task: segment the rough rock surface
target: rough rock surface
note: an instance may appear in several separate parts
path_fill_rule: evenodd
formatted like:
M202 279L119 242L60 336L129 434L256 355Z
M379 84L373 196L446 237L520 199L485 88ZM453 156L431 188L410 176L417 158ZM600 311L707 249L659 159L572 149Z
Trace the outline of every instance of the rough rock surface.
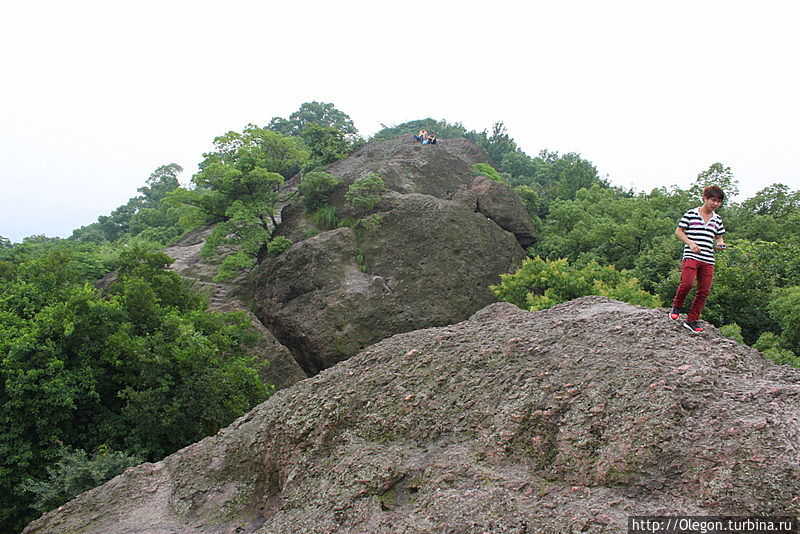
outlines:
M219 433L157 462L136 467L29 525L25 534L218 533L504 533L625 532L628 515L796 515L800 482L800 370L774 364L754 350L722 337L714 327L694 337L666 319L666 311L641 308L599 297L586 297L540 312L524 312L508 304L492 304L462 323L393 336L336 366L280 392Z
M323 233L295 244L264 266L256 280L256 314L281 342L290 347L295 358L309 374L313 374L355 354L367 346L396 333L457 322L495 300L487 286L499 282L499 274L512 271L522 262L524 254L512 235L482 216L456 203L420 194L395 195L384 200L381 213L382 221L377 227L356 232L346 227Z
M517 270L525 254L519 243L531 244L537 230L523 205L502 184L485 185L471 176L472 164L489 159L484 152L466 139L446 139L435 145L422 145L405 136L390 140L370 143L358 149L349 158L335 162L326 169L344 182L328 201L344 212L344 192L354 179L376 172L385 182L389 191L374 212L381 218L377 227L353 231L341 228L312 236L315 229L299 200L284 206L276 233L290 238L295 244L277 257L264 258L255 279L255 314L292 353L307 374L313 374L355 354L369 345L397 333L461 321L495 299L487 287L500 281L499 275ZM450 200L475 183L475 206Z
M526 209L507 187L485 176L478 176L471 184L454 195L454 200L461 202L470 207L475 211L481 213L504 229L514 234L521 246L527 247L535 243L538 237L538 228Z
M209 306L212 311L243 311L249 315L254 329L258 335L258 339L250 348L250 352L256 356L259 361L268 363L260 366L260 374L265 383L272 384L278 389L287 387L307 377L291 354L246 306L251 290L248 276L241 276L228 283L220 283L212 281L217 271L218 263L200 257L199 252L212 229L208 228L190 233L175 245L164 249L165 253L174 259L171 269L190 281L195 289L209 296Z
M329 166L326 171L349 182L372 173L380 175L389 189L401 193L415 193L426 194L449 200L460 186L470 184L472 180L471 167L477 163L486 163L489 159L487 154L468 140L463 138L447 139L441 140L435 145L422 145L414 140L410 134L389 140L369 143L356 150L350 157L336 162Z

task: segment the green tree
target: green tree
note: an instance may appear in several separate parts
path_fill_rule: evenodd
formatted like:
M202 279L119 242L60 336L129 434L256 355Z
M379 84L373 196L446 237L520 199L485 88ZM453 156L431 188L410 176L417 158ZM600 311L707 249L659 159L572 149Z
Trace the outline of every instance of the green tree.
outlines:
M152 241L161 246L168 245L181 235L181 231L177 224L180 216L180 209L163 204L162 200L171 192L180 187L177 176L184 170L178 165L174 163L157 168L151 175L144 186L136 190L141 194L132 198L124 205L117 208L108 216L103 215L99 217L97 222L73 231L71 239L84 242L100 243L128 239L146 232L140 239Z
M519 150L518 151L505 153L499 163L499 168L501 172L505 172L510 174L514 177L518 177L518 183L522 183L527 182L527 185L531 185L535 176L539 173L540 167L530 156Z
M350 153L353 146L346 138L344 133L336 128L319 126L316 124L312 123L307 125L302 135L304 141L308 147L310 155L309 161L304 167L305 170L310 170L319 169L333 162L347 157Z
M594 259L602 264L611 264L623 269L640 268L639 274L647 276L647 281L661 276L653 270L655 259L659 269L668 269L678 261L680 248L676 239L670 238L685 208L685 195L681 193L676 194L661 190L630 197L617 190L596 184L590 188L577 190L574 199L562 199L551 202L539 242L535 246L536 253L550 259L564 257L573 261ZM652 259L644 258L657 244L662 253Z
M780 326L780 337L785 347L800 356L800 288L799 286L776 289L767 307L770 317Z
M73 450L63 447L57 453L55 463L46 467L48 478L40 480L29 479L21 485L24 490L35 495L32 507L39 512L45 513L72 499L81 493L100 485L121 473L127 468L144 462L141 457L129 455L118 451L112 451L102 446L91 458L82 448Z
M756 215L770 216L779 218L790 216L800 210L800 191L791 191L785 184L775 183L759 191L752 197L746 200L742 203L742 207Z
M722 188L725 193L727 198L735 197L739 193L738 182L735 178L730 168L723 165L722 163L716 162L709 166L709 168L699 173L696 178L695 183L690 187L689 192L701 199L703 189L708 186L716 185Z
M487 133L485 129L482 133L469 133L465 136L470 138L474 143L485 150L493 162L500 163L506 155L516 153L518 149L516 142L509 136L506 127L502 121L498 121L493 124L491 134Z
M661 301L655 296L645 291L641 288L637 279L632 277L625 271L619 271L611 266L602 266L593 261L581 266L570 265L566 259L546 260L538 257L525 259L522 266L516 273L501 275L501 283L491 287L492 292L502 301L510 302L524 309L532 311L544 309L586 295L600 295L638 305L653 307L661 306Z
M384 181L376 174L373 173L366 176L358 178L349 186L345 197L347 201L354 210L365 212L369 212L375 207L380 200L382 194L386 189Z
M436 133L439 139L464 137L467 131L460 122L450 123L445 120L437 120L430 118L425 118L406 122L399 125L388 126L382 123L382 129L377 132L372 138L372 140L386 140L395 138L402 135L417 134L422 128L427 131Z
M350 116L339 110L331 103L313 101L304 103L286 119L279 117L274 117L266 128L285 135L296 136L304 136L311 125L323 128L332 128L351 139L355 138L358 132Z
M206 257L224 256L217 276L218 280L228 279L252 266L262 249L269 246L273 238L272 232L277 224L275 217L276 205L280 201L279 190L286 177L294 174L308 161L309 155L301 139L248 125L242 133L230 132L215 139L215 151L207 154L200 166L201 170L192 179L196 189L177 189L168 196L172 205L187 205L192 209L184 214L183 225L188 228L203 224L216 224L200 253Z
M328 204L329 199L331 195L342 183L339 179L328 173L319 171L304 174L301 179L299 186L299 190L303 198L304 204L309 214Z
M753 345L753 348L763 353L765 357L769 358L778 364L783 364L800 367L800 357L792 351L786 348L785 340L779 335L772 332L764 332Z
M32 254L4 273L0 308L0 454L5 459L0 474L0 531L14 531L33 518L34 495L24 491L22 483L28 479L45 483L53 476L45 468L56 463L63 448L91 451L110 450L154 460L213 433L268 395L269 389L261 382L253 359L247 354L252 335L248 318L243 314L212 314L176 273L164 269L171 261L166 255L133 245L120 254L118 278L105 296L83 281L83 263L75 254Z
M736 322L740 325L745 342L752 345L764 331L779 331L779 326L769 314L767 304L771 301L774 291L781 285L780 244L737 240L735 247L715 255L716 262L713 288L703 312L704 319L714 324L722 325ZM673 275L674 287L677 287L678 275Z

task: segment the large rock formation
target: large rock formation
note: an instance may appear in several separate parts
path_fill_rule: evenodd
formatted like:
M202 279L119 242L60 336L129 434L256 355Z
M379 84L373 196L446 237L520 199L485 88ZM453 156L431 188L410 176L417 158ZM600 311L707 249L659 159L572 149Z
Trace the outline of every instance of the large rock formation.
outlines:
M158 462L135 467L29 525L25 534L218 533L500 533L626 532L628 515L795 515L800 491L800 370L776 365L754 350L724 338L713 328L693 337L665 318L665 311L641 308L599 297L587 297L540 312L524 312L508 304L493 304L463 323L393 336L340 364L279 393L219 433Z
M525 255L512 235L483 217L458 204L426 195L394 195L385 201L380 225L357 233L349 228L340 228L297 243L265 265L256 281L256 313L281 342L290 347L295 358L307 372L313 374L355 354L367 346L396 333L457 322L495 300L487 287L499 281L499 274L516 270Z
M499 275L516 270L524 257L522 245L532 244L537 231L527 211L505 186L482 177L474 179L471 172L473 163L488 160L484 152L465 139L450 139L431 146L417 144L408 136L363 146L350 157L333 164L326 169L344 183L331 197L331 204L344 210L344 191L355 179L374 173L383 178L389 192L375 210L379 220L360 229L340 228L307 238L315 230L300 202L285 206L277 233L291 238L296 244L276 257L264 259L255 280L256 315L292 353L307 373L311 375L359 352L367 346L396 333L457 322L495 300L487 286L499 282Z

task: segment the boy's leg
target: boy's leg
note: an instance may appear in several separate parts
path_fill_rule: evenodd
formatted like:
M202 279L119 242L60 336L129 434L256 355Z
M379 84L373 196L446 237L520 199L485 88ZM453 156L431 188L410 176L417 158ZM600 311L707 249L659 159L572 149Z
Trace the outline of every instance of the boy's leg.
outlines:
M697 266L700 262L690 258L688 258L683 260L681 268L681 280L676 292L673 302L673 307L678 308L683 308L684 306L685 300L693 285L697 274Z
M687 316L687 322L697 321L699 318L707 298L709 296L711 287L713 282L714 265L702 262L698 262L697 271L697 290L689 312Z

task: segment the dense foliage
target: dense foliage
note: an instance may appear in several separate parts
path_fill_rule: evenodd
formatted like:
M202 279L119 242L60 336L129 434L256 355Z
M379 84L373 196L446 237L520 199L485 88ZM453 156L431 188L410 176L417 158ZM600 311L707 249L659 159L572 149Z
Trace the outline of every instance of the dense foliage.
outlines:
M716 162L700 174L688 189L656 189L648 193L630 193L596 183L590 187L577 189L573 198L557 198L551 201L543 218L540 240L528 252L537 259L494 289L499 297L527 308L551 305L579 294L572 287L586 287L584 268L615 267L637 280L636 287L653 295L666 305L670 304L678 284L682 246L673 235L677 222L686 210L699 205L702 188L710 183L720 183L732 191L737 191L730 169ZM713 288L703 313L703 319L720 326L735 337L758 348L780 363L800 364L797 341L792 333L798 322L796 291L800 284L800 193L791 191L781 184L773 184L741 203L728 201L720 211L727 228L726 241L734 246L716 254L716 271ZM616 299L642 304L639 294ZM590 293L610 296L609 290L595 286Z
M265 128L284 135L301 138L309 151L309 160L304 164L303 171L319 170L329 163L348 156L354 148L363 143L351 118L332 104L314 101L302 104L299 109L291 114L288 119L274 116Z
M169 205L161 201L169 194L179 187L178 175L184 170L178 165L174 163L157 168L147 180L146 185L138 189L141 195L131 198L126 204L115 209L111 214L99 216L97 222L73 231L72 239L80 241L97 243L134 240L142 242L150 242L156 245L163 246L170 244L183 233L178 223L182 210L180 206Z
M30 519L34 493L38 496L37 507L54 504L52 475L45 469L63 455L65 447L72 455L105 451L113 458L130 455L155 460L212 433L267 397L269 390L261 381L254 361L246 354L251 338L248 319L242 314L209 314L202 299L188 290L185 280L165 269L171 261L166 255L136 245L126 248L114 261L118 274L105 295L88 282L107 270L105 262L84 245L61 240L39 240L8 249L0 257L0 393L0 455L5 459L0 474L0 523L5 531L11 531Z
M186 229L202 225L215 225L201 252L204 257L224 256L217 278L223 280L231 278L241 271L251 268L262 249L271 245L276 248L280 243L272 243L272 233L277 223L275 217L280 187L288 176L295 175L308 160L309 153L300 139L250 125L241 132L230 132L214 139L215 151L206 154L199 171L192 179L194 189L178 188L169 195L168 204L187 206L182 221Z
M548 308L554 305L588 295L599 295L643 306L655 307L663 305L657 297L641 289L638 280L625 271L619 271L612 266L601 266L594 260L582 266L570 265L566 259L552 260L544 260L538 257L525 259L522 266L516 273L503 275L501 284L490 288L500 300L513 303L522 308L532 311Z

